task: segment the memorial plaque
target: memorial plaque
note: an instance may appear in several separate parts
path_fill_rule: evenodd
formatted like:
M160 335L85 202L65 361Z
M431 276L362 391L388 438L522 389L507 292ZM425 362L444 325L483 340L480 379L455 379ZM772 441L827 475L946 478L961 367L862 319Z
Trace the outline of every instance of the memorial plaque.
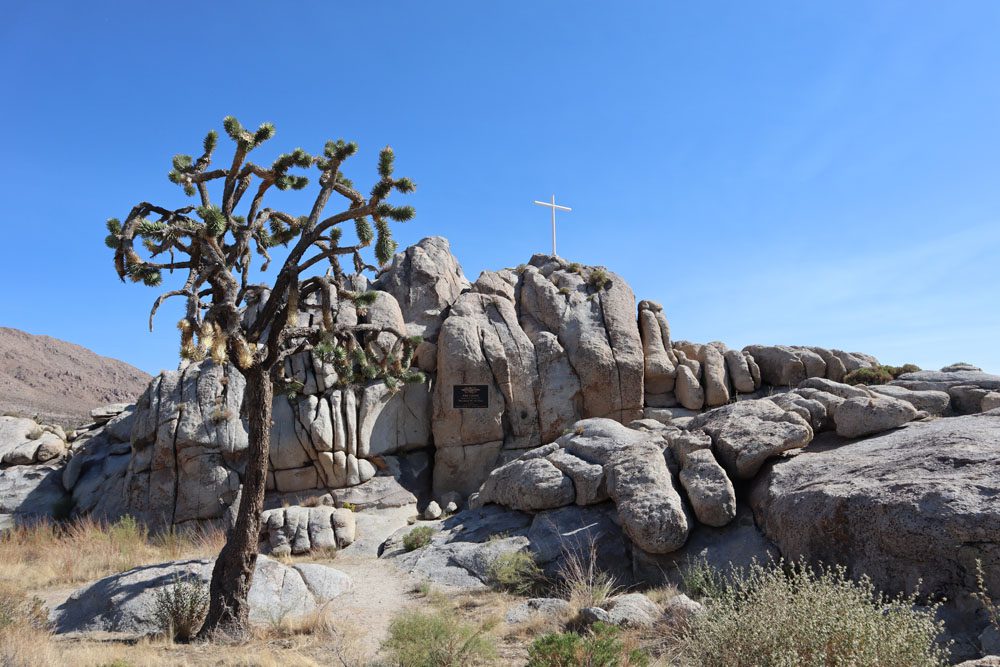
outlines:
M488 385L453 385L453 408L457 409L484 408L489 408L489 390Z

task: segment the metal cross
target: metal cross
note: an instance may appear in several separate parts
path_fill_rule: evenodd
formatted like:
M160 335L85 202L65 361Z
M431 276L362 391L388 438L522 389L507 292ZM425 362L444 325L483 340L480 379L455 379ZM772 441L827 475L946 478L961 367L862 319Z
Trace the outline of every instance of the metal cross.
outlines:
M572 211L571 208L555 204L555 196L552 194L551 203L535 200L534 204L551 208L552 230L552 255L557 257L556 246L556 210Z

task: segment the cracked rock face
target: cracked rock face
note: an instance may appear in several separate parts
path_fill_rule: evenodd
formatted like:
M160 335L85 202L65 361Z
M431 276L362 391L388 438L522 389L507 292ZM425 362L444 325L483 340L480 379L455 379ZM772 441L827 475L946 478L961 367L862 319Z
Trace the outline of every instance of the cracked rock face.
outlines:
M430 342L435 340L448 308L469 285L456 258L452 255L448 240L442 237L428 237L397 255L375 283L375 287L394 296L400 307L409 335L420 335Z
M132 452L124 485L125 508L148 523L165 525L221 519L239 491L247 442L246 422L239 416L245 382L236 368L206 361L157 376L136 405L132 430ZM320 388L321 373L309 374L315 367L308 358L300 366L314 384L303 383L304 395L274 395L267 490L288 493L341 488L361 484L374 476L383 456L428 446L430 439L430 395L426 384L410 384L393 393L381 382L357 389Z
M521 451L552 441L580 418L605 417L627 422L642 415L644 355L636 319L634 294L619 276L596 269L567 264L561 260L537 256L519 273L508 270L484 273L452 305L437 340L437 378L434 397L433 431L436 450L434 493L457 491L467 495L475 491L495 466L517 457ZM488 407L463 409L452 403L456 385L485 385L488 393ZM662 343L666 334L653 310L647 310L659 341L661 371L671 362Z
M787 451L804 447L812 440L814 433L810 425L798 414L787 411L769 400L748 400L717 408L692 419L687 428L691 430L701 429L711 437L715 454L729 473L740 479L752 479L767 459Z
M578 422L573 431L551 444L532 451L520 458L492 471L479 492L477 503L494 503L521 510L538 511L574 504L592 504L608 498L613 499L624 533L640 548L651 553L666 553L680 548L686 540L689 529L688 517L663 455L665 442L657 432L630 429L610 419L596 418Z
M784 557L845 564L853 576L868 574L877 588L888 591L911 590L922 577L921 591L957 600L975 588L975 559L982 560L989 590L1000 590L1000 437L1000 415L985 414L915 423L902 429L826 451L807 452L795 458L779 461L755 481L751 501L757 521L767 536L779 546Z

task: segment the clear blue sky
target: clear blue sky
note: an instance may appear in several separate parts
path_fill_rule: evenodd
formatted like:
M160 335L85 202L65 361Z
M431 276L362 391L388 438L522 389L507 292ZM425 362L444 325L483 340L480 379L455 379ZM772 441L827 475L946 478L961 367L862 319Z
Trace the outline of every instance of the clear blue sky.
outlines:
M639 296L664 303L675 337L741 346L751 343L815 344L871 352L887 363L914 362L928 368L963 359L1000 372L1000 2L567 2L178 2L8 2L0 29L2 75L0 193L4 216L0 258L0 324L69 340L152 371L176 366L176 311L165 309L154 334L146 333L146 316L156 291L116 280L102 222L144 199L180 206L186 199L165 177L173 153L196 152L204 133L232 113L249 125L272 120L279 131L267 150L319 149L327 138L355 138L362 148L348 174L369 185L378 148L390 142L397 151L397 171L417 181L416 219L396 229L401 246L432 234L446 235L471 279L483 269L517 265L550 246L547 212L530 202L553 194L575 209L560 225L560 254L568 259L607 266L625 276ZM302 206L296 195L279 194L273 205Z

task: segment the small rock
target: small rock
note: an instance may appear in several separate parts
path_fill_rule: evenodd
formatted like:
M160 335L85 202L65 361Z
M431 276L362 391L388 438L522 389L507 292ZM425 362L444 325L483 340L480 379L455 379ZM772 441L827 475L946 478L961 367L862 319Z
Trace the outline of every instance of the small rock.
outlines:
M436 520L442 517L442 510L439 504L435 501L430 501L426 507L422 515L425 520Z
M528 622L539 615L548 619L556 619L567 613L570 607L569 602L556 598L533 598L525 601L511 608L506 615L505 620L507 624L516 624Z
M630 593L617 596L611 600L611 607L608 611L610 623L620 627L652 627L662 614L661 608L643 593Z
M684 594L678 594L666 602L664 606L664 617L666 621L672 625L679 626L687 626L695 616L705 611L703 605Z
M599 607L586 607L581 609L578 616L578 620L585 626L591 625L597 622L607 623L611 623L611 618L609 613L605 610Z
M459 511L459 506L453 501L448 503L444 508L444 512L449 515L454 514Z
M981 404L981 411L986 412L1000 407L1000 392L988 392L982 399Z

